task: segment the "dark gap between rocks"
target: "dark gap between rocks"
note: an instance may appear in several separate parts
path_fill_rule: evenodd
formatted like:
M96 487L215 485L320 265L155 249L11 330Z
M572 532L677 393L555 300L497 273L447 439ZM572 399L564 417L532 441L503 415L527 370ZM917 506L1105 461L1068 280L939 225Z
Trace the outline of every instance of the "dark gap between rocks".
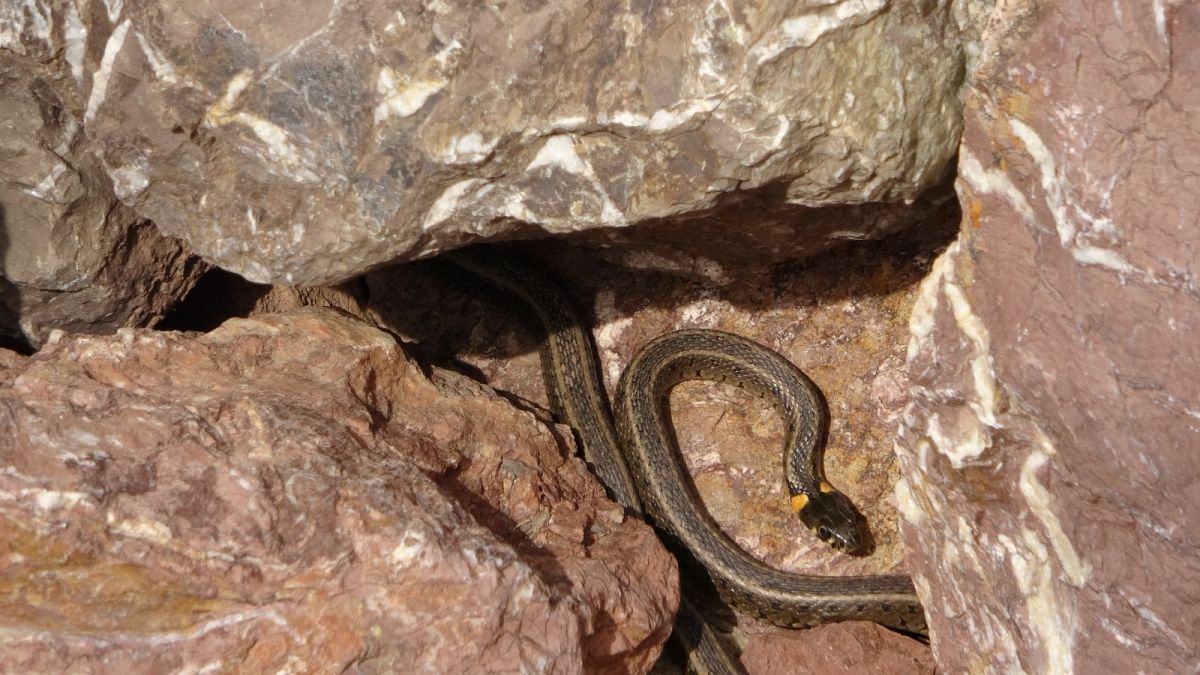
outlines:
M614 302L606 321L619 320L650 307L673 309L697 299L716 298L753 312L818 305L857 296L879 296L914 290L934 260L956 236L961 215L957 200L949 199L929 211L928 217L911 227L875 240L839 242L826 251L804 258L751 263L738 257L721 267L723 278L715 281L701 269L663 271L630 267L624 259L643 255L651 262L660 254L642 249L633 254L610 244L596 249L597 242L580 235L579 240L533 240L501 244L540 268L561 284L585 320L597 324L593 310L600 295L610 293ZM447 368L484 381L480 369L463 360L463 356L499 359L538 352L539 337L514 299L446 262L436 258L387 267L365 275L371 296L370 310L380 325L405 338L409 352L423 364ZM786 290L802 279L803 293Z
M249 316L254 309L257 301L270 291L271 285L253 283L236 274L214 267L202 276L195 286L155 327L160 330L209 332L228 319Z

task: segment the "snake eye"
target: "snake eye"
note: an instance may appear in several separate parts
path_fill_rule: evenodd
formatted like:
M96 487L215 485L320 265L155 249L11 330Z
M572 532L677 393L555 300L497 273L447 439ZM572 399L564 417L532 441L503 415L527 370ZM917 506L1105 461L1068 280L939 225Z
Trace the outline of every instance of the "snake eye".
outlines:
M817 533L819 537L823 540L829 540L832 536L832 532L825 526L820 526Z

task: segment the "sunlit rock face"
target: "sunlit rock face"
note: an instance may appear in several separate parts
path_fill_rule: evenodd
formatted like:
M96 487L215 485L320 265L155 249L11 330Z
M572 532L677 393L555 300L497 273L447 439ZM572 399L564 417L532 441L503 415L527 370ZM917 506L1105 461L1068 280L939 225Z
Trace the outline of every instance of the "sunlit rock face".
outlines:
M1200 621L1199 492L1194 461L1200 421L1200 361L1196 215L1200 210L1200 100L1194 85L1200 63L1185 45L1200 26L1200 8L1167 3L1152 11L1134 3L1065 1L1040 14L1001 8L992 16L967 100L958 186L964 213L962 232L925 281L912 318L908 362L916 399L903 417L898 447L906 479L896 491L913 569L927 607L938 665L949 672L1180 672L1195 668Z
M124 330L113 336L53 335L36 355L25 357L0 349L0 586L0 672L86 671L91 672L343 672L468 672L485 663L509 672L645 672L668 635L678 601L677 566L649 527L612 504L556 431L463 376L440 371L428 378L387 334L339 311L309 308L228 322L208 334Z
M118 198L210 261L259 282L320 283L339 280L389 261L428 254L473 238L618 227L710 208L731 192L770 186L781 203L810 206L910 201L942 176L958 142L967 12L953 5L854 0L829 3L560 2L550 3L369 2L345 4L317 0L260 4L127 2L83 10L75 3L59 0L0 17L0 47L56 63L78 92L78 121L97 147ZM876 235L875 223L852 228L861 235Z

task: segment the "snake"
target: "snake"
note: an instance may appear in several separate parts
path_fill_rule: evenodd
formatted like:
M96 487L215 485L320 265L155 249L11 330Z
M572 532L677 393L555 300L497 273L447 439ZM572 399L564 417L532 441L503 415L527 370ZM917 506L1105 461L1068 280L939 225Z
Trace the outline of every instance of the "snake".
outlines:
M819 388L789 360L766 346L731 333L710 329L683 329L657 337L637 352L622 374L610 410L598 369L599 358L590 334L564 292L534 266L492 245L477 245L445 254L454 264L520 298L537 317L545 334L539 350L543 377L553 413L578 433L585 460L616 502L654 524L669 547L691 567L701 567L724 600L740 611L779 626L796 629L842 620L866 620L917 636L927 635L925 615L910 578L902 575L826 576L791 573L775 569L746 552L718 524L701 504L669 424L669 393L678 383L691 380L726 382L759 395L773 405L786 422L783 468L792 510L812 533L835 549L852 555L865 553L870 540L866 522L851 500L825 479L823 452L829 413ZM692 603L684 602L676 628L690 626L684 640L693 651L693 667L702 672L741 672L732 655L723 653L702 617L681 615L699 612Z

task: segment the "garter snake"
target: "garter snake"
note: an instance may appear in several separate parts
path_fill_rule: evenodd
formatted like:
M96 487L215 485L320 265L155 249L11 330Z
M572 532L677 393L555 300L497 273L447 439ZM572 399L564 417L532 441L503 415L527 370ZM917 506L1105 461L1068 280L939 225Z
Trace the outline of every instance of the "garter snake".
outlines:
M615 400L615 427L597 370L598 359L590 337L568 299L554 284L526 264L487 246L477 246L448 253L450 261L521 298L537 316L546 334L540 352L546 388L555 414L575 429L582 442L585 458L614 499L638 515L649 516L678 554L701 566L724 598L740 610L780 626L798 628L839 620L868 620L918 635L926 632L924 614L909 577L892 575L840 577L803 575L776 570L745 552L725 533L697 500L685 465L668 428L667 397L672 387L686 380L703 379L729 382L753 390L771 402L786 421L784 470L793 509L815 535L841 551L859 554L867 539L865 521L849 499L825 481L822 454L828 416L818 388L784 357L764 346L729 333L700 329L681 330L656 338L639 351L622 375ZM711 672L737 671L731 660L713 664L711 636L693 634L693 647L708 664L696 664ZM704 633L703 620L692 615L687 622L694 633Z

